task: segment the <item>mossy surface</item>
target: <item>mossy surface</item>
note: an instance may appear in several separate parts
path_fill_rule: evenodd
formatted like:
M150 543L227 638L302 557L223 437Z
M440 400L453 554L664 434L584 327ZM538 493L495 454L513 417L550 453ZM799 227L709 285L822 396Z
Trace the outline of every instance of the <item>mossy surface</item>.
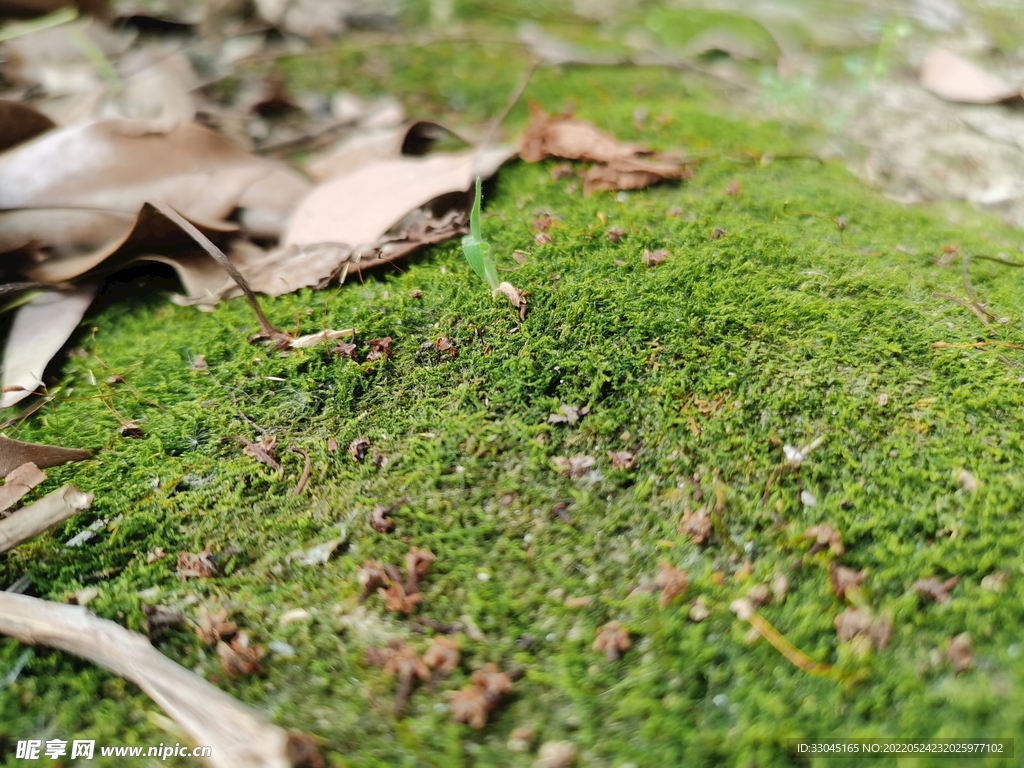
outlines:
M350 284L261 302L279 326L357 328L361 360L368 339L391 336L393 357L373 364L341 359L322 348L283 353L246 343L256 323L243 301L227 302L208 315L170 304L162 293L109 302L86 320L59 372L59 398L9 434L21 439L94 448L91 461L52 470L41 493L70 481L97 495L89 512L0 558L0 587L28 574L39 596L60 601L86 585L100 590L88 608L135 630L143 627L142 602L178 606L194 619L201 604L222 604L257 643L287 642L295 657L270 652L263 677L227 678L216 656L187 629L172 630L159 648L283 725L317 734L333 765L529 765L534 758L504 746L513 727L533 726L539 740L572 739L585 765L788 765L788 737L981 737L1024 738L1024 558L1021 352L1005 347L933 348L932 343L1024 342L1018 272L989 262L974 261L969 279L994 313L1011 319L989 335L970 311L933 295L962 293L959 268L932 263L947 244L972 254L1017 253L1018 234L967 210L955 227L937 212L900 207L862 186L839 167L812 161L814 135L779 125L732 121L709 111L707 91L666 70L590 69L539 72L528 94L554 110L573 100L579 115L624 138L704 156L687 183L584 198L576 180L552 180L551 164L508 164L485 190L484 231L505 278L530 295L525 322L472 273L454 242L426 250L397 269ZM70 656L37 647L17 679L0 689L0 760L12 767L16 739L91 738L110 745L174 743L156 708L133 686ZM434 69L424 49L387 49L396 78L385 81L412 103L494 114L520 74L516 67L473 46L454 46ZM392 715L395 682L363 657L394 634L423 649L428 641L416 617L473 627L454 676L416 688L402 717ZM864 598L894 622L889 647L860 658L839 642L832 622L844 606L829 587L829 552L810 553L804 530L823 522L843 532L845 566L868 570ZM355 571L366 558L399 564L411 545L437 554L413 617L389 615L376 595L360 606ZM523 674L480 732L451 722L445 697L487 661ZM792 665L729 610L730 602L782 573L790 588L760 611L792 644L836 673L817 677ZM655 592L630 593L653 579L662 558L690 573L688 593L663 609ZM174 555L207 547L227 554L215 579L178 581ZM296 59L284 70L309 87L335 87L362 71ZM276 435L285 478L247 456L230 436L257 437L253 423ZM616 663L591 649L597 628L612 619L628 627L634 646ZM678 531L683 510L717 506L719 523L706 547ZM951 638L964 631L973 638L974 669L955 675L944 655ZM925 601L910 585L926 576L961 578L945 605ZM346 540L326 566L304 566L289 556L341 535ZM595 471L576 482L560 476L551 459L577 454L596 457ZM783 444L801 445L825 438L797 473L780 471ZM390 534L369 527L369 510L401 500ZM387 462L353 462L345 447L362 434ZM540 210L555 217L551 244L536 245L530 222ZM591 409L575 426L546 422L563 403ZM313 476L303 495L291 494L303 464L292 443L310 452ZM111 407L142 425L144 438L121 438ZM27 651L0 639L0 679ZM637 450L637 469L614 470L607 451ZM88 543L69 549L62 543L97 521L105 521ZM711 611L701 624L688 619L689 603L700 595ZM1005 592L989 591L980 581L997 570L1007 575ZM644 266L642 252L662 247L671 255L657 267ZM301 607L313 617L282 627L280 616ZM963 468L979 480L972 494L954 480ZM457 357L436 352L439 336L452 340ZM591 597L588 607L567 608L566 597ZM644 128L633 124L638 106L650 116ZM605 236L612 226L627 230L616 244ZM359 61L356 43L336 60ZM551 511L564 501L571 526ZM147 565L156 546L171 556Z

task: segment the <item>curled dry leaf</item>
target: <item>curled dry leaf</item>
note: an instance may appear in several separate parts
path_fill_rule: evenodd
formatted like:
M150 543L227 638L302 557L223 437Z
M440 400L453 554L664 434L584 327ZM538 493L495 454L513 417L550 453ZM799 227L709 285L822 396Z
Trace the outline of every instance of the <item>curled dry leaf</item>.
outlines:
M432 639L432 643L423 656L423 663L440 674L446 676L450 674L457 668L460 658L458 638L451 638L436 634Z
M592 647L594 651L603 652L609 662L618 660L623 652L631 648L631 642L628 631L617 621L611 621L601 627L598 632Z
M657 266L670 256L670 252L665 249L660 249L653 251L646 248L642 255L642 259L645 265L649 267Z
M872 649L881 650L886 647L891 637L892 629L891 620L885 615L875 616L869 609L849 607L836 617L834 621L838 639L842 642L850 642L855 654L862 655Z
M559 412L550 414L547 419L547 423L556 424L565 424L574 425L590 412L589 406L573 406L566 404L562 404L559 408Z
M959 485L968 493L973 493L977 491L979 484L975 475L967 469L961 469L958 471L954 472L954 478Z
M612 227L607 232L606 238L610 242L615 243L621 240L626 234L626 229L619 227Z
M510 283L503 281L498 286L493 293L500 293L506 296L514 308L518 309L521 320L525 320L527 312L527 307L526 294L521 292Z
M122 437L137 438L142 438L144 434L143 430L136 420L129 420L121 424L118 431Z
M841 534L836 529L829 525L825 524L820 524L808 528L804 533L804 538L810 538L816 540L810 551L811 555L827 547L837 556L842 556L845 552L845 548L842 542Z
M229 643L222 640L217 643L217 653L221 660L223 670L228 674L234 677L240 677L262 673L262 668L259 663L265 654L264 647L250 643L247 633L243 632L238 632Z
M161 547L154 547L147 555L146 561L148 565L166 558L167 554L165 550Z
M387 588L378 588L377 592L385 599L385 608L390 612L400 612L408 614L413 612L418 604L422 601L423 595L417 592L407 593L403 584L394 580Z
M355 439L349 446L349 452L353 459L358 462L362 462L367 454L370 444L369 438L364 435Z
M408 591L412 592L416 590L420 579L424 577L437 558L430 550L420 549L413 545L405 557L405 563L407 576L406 581L406 587Z
M212 545L208 545L201 553L178 552L177 572L181 581L191 578L209 578L217 575L217 568L212 556Z
M380 588L388 585L390 581L382 565L378 562L374 560L366 560L357 571L357 580L362 588L361 600L365 600L371 592Z
M198 619L194 627L196 634L205 645L212 646L223 640L234 636L238 629L237 624L228 620L228 611L224 608L218 608L215 612L211 612L206 605L201 605L198 614Z
M447 353L451 358L455 358L457 354L455 347L449 338L444 336L442 336L437 339L435 346L438 353Z
M416 679L423 681L429 680L430 672L426 663L420 659L415 650L400 639L396 639L389 642L388 648L391 652L383 666L384 672L398 678L398 687L396 693L395 712L400 713L404 708Z
M180 610L166 606L158 606L143 604L142 608L145 619L144 625L145 631L151 643L155 643L162 639L170 627L181 625L185 620L185 616Z
M380 360L388 360L391 356L391 347L392 337L385 337L380 339L373 339L368 341L367 344L369 351L365 358L366 362L374 362Z
M967 671L974 666L974 660L970 634L966 632L953 636L950 642L946 653L946 657L951 664L954 671L958 673Z
M497 705L501 697L512 690L512 681L506 673L501 672L496 664L490 663L473 673L470 683L459 691L448 694L453 719L457 722L467 723L474 728L479 729L484 727L488 715Z
M679 533L687 535L696 545L704 545L712 535L713 525L712 519L706 509L702 508L695 512L689 509L684 510L678 529Z
M954 576L944 581L940 581L934 578L926 578L915 581L913 585L913 589L923 596L931 599L940 604L944 604L950 601L950 597L949 592L954 588L959 581L959 576Z
M39 469L37 465L32 462L26 462L8 474L5 483L0 489L0 513L5 512L23 497L46 479L46 474Z
M635 451L608 451L606 456L611 460L613 469L620 469L625 471L629 471L636 468L637 464Z
M556 469L560 471L563 476L575 481L580 479L586 475L595 465L596 461L593 457L579 454L568 458L560 456L553 457L552 461Z
M685 592L688 587L688 576L686 572L676 568L666 561L662 559L659 563L659 574L655 577L654 584L661 589L661 595L659 601L660 605L664 608L674 599Z
M866 579L867 571L858 571L842 566L832 562L829 568L830 581L834 593L841 599L845 599L848 590L858 589L861 583Z
M681 162L654 153L640 146L624 143L587 122L576 119L567 114L555 116L547 113L536 103L530 103L530 123L519 139L519 154L525 162L536 162L548 157L554 157L595 163L584 178L584 193L588 195L597 190L639 189L664 180L681 180L687 175Z

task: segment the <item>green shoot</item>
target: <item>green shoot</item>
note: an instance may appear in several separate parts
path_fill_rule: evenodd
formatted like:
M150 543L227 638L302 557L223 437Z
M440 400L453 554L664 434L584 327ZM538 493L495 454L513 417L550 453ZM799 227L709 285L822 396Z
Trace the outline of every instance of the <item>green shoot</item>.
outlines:
M470 234L462 237L462 248L468 262L475 272L487 282L492 291L496 291L499 285L499 281L494 261L490 254L490 245L482 239L481 234L480 214L482 193L481 189L482 183L479 176L476 181L476 192L470 218Z

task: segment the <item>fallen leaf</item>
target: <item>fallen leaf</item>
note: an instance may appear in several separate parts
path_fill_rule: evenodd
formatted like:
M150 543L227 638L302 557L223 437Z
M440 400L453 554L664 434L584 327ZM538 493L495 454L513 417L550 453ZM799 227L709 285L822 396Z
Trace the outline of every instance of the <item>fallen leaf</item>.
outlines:
M613 227L608 230L606 236L608 241L614 243L619 242L626 234L626 229L619 227Z
M272 435L260 435L255 443L241 436L233 436L237 441L243 444L243 454L254 458L278 472L279 476L283 476L283 468L276 459L276 437Z
M628 631L617 621L611 621L601 627L598 632L592 647L594 651L603 652L609 662L618 660L623 652L631 648L631 642Z
M698 623L707 619L710 614L710 610L704 601L703 597L698 597L691 605L688 616L691 620Z
M929 50L922 64L920 79L923 88L948 101L975 104L991 104L1021 97L1021 90L1002 79L987 72L975 64L944 48L936 46Z
M502 281L495 290L493 294L501 293L506 296L514 308L519 310L521 320L525 320L527 312L527 306L526 295L522 293L510 283Z
M364 460L370 445L368 437L364 435L357 438L349 445L349 452L353 459L358 462L362 462Z
M434 635L431 645L423 655L423 663L440 674L446 676L450 674L457 668L460 658L458 639L445 637L441 635Z
M493 707L501 697L512 690L512 682L508 674L501 672L498 666L493 663L486 663L483 668L474 672L471 677L471 682L483 690L485 696Z
M395 713L400 713L404 708L416 678L426 682L430 677L430 672L427 664L419 658L414 648L399 639L391 641L389 648L392 652L384 665L384 673L397 677L399 682L396 694Z
M151 564L167 557L167 552L161 547L156 547L147 554L146 563Z
M587 406L580 407L563 404L559 408L559 412L550 414L547 419L547 422L553 424L559 424L563 423L573 425L590 412L590 408Z
M249 638L246 632L240 631L231 639L230 643L219 641L217 645L217 653L221 660L223 670L234 678L262 673L262 668L259 663L265 654L265 649L261 645L250 644Z
M20 102L8 100L0 100L0 152L5 151L23 142L33 138L54 128L56 124L47 116L28 105Z
M378 339L372 339L367 342L370 351L366 354L365 362L374 362L380 360L388 360L391 356L391 347L392 337L385 337Z
M444 336L442 336L437 339L435 346L438 353L447 353L451 358L455 358L457 356L457 352L453 344L449 338Z
M804 534L804 538L810 538L816 540L809 553L813 554L827 547L832 551L835 556L842 556L845 552L845 548L842 542L841 534L834 528L827 524L820 524L807 528Z
M194 627L196 633L202 642L209 646L213 646L223 639L227 639L235 635L238 629L237 624L227 619L228 613L225 608L218 608L216 612L211 613L205 604L199 607L198 620Z
M537 162L548 157L578 160L599 164L591 168L584 178L584 193L588 195L597 190L639 189L664 180L681 180L687 175L682 163L654 153L638 145L624 143L587 122L576 119L567 114L556 116L550 115L534 102L530 103L530 123L521 135L518 144L520 156L525 162Z
M394 527L394 522L386 518L397 508L397 506L401 503L389 505L378 504L370 511L370 525L375 531L383 533L390 532Z
M676 568L666 561L662 559L659 563L659 574L655 577L654 584L662 590L659 603L662 608L666 607L676 597L684 593L688 587L688 576L686 572Z
M536 735L535 729L528 726L520 726L512 730L506 743L506 747L510 752L517 753L524 753L529 751L532 742Z
M866 611L852 607L848 607L837 616L834 623L839 640L846 643L858 635L869 633L872 623L871 618Z
M611 460L613 469L620 469L625 471L629 471L636 468L637 464L635 452L629 451L608 451L606 456Z
M141 438L144 436L144 432L136 420L130 420L121 424L118 431L122 437L137 438Z
M701 545L707 542L713 532L713 522L708 512L703 507L695 512L688 508L683 512L678 529L679 533L687 535L696 545Z
M185 622L185 616L180 610L166 606L158 606L143 604L142 608L145 619L144 625L145 631L151 643L159 642L165 636L168 629L181 624Z
M338 444L336 438L332 437L327 440L327 448L328 452L335 453L338 449Z
M212 556L212 545L208 545L201 553L178 552L177 572L181 581L191 578L209 578L217 575L217 568Z
M886 647L891 637L892 629L891 622L887 615L876 616L867 608L855 608L851 606L847 608L835 618L834 623L839 641L851 644L851 649L855 655L863 655L872 649L881 650Z
M559 470L563 476L575 481L580 479L586 475L593 467L597 463L593 457L579 454L571 457L567 457L557 456L552 459L555 468Z
M749 599L755 607L760 607L769 603L771 598L771 592L768 586L762 583L758 583L751 586L746 595L747 599Z
M15 469L7 475L5 483L0 489L0 513L4 512L46 479L46 474L39 469L37 465L31 462L26 462Z
M16 310L4 353L2 376L0 377L3 393L0 399L0 409L14 405L35 392L42 382L42 377L46 366L72 335L97 293L98 285L80 285L68 291L46 291ZM0 198L3 193L0 181Z
M857 571L837 564L832 561L829 568L830 581L834 593L841 599L845 599L847 591L853 589L858 589L860 585L866 577L867 571Z
M488 714L490 710L490 705L484 691L476 685L470 684L455 692L448 693L449 705L454 722L465 723L476 729L482 729L486 724Z
M283 245L310 245L320 243L342 243L356 248L374 243L410 213L426 206L437 198L457 192L466 194L465 211L471 201L468 192L477 177L487 178L513 154L509 149L496 148L482 151L472 150L460 153L438 153L425 157L404 157L373 162L345 176L329 180L316 187L296 207L282 241Z
M420 579L426 575L437 558L430 550L420 549L413 546L405 556L406 578L406 590L413 593L416 589Z
M945 604L951 599L949 593L956 585L959 581L959 576L954 576L944 581L940 581L935 578L926 578L915 581L912 588L921 595L931 599L940 604Z
M538 753L538 759L532 764L531 768L568 768L577 761L578 749L572 741L551 741L543 743Z
M974 660L970 634L966 632L953 636L950 642L946 653L946 657L951 664L954 671L958 673L965 672L974 666Z
M593 600L592 596L580 596L576 597L572 597L566 598L563 604L569 608L580 608L587 607L592 604Z
M293 559L303 565L312 566L319 566L328 563L335 550L345 542L345 537L341 536L320 543L304 551L300 551L289 555L289 560Z
M1009 577L1007 573L1003 571L996 571L983 577L980 583L982 588L993 592L1000 593L1005 592L1009 584Z
M311 348L339 338L347 337L351 337L355 335L355 329L344 329L342 330L326 330L316 333L302 336L292 339L288 342L288 347L292 349L298 349Z
M380 587L388 586L390 580L381 564L374 560L366 560L357 571L357 580L362 588L361 600L365 600L369 594Z
M395 580L386 588L378 588L377 592L385 601L385 608L390 612L412 613L423 598L422 594L415 592L408 594L402 583Z

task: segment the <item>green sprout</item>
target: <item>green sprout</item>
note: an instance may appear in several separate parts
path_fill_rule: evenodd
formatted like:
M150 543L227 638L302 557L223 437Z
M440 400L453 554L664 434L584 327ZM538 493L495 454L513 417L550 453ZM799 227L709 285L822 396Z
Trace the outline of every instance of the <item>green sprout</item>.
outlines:
M475 272L488 283L492 291L498 291L499 281L494 261L490 254L490 244L482 239L481 234L480 214L482 193L481 188L482 184L480 176L476 181L476 192L470 218L470 234L462 237L462 248L468 262Z

